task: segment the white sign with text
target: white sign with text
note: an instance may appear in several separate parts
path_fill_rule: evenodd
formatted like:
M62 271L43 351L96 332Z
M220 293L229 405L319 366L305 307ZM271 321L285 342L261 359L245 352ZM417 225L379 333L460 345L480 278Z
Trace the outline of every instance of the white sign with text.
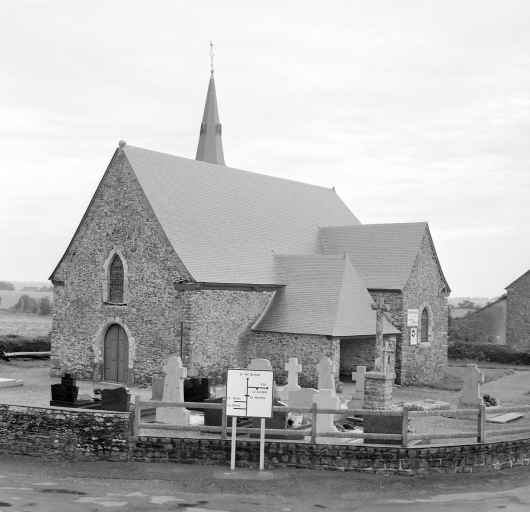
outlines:
M419 310L417 309L408 309L407 314L407 325L410 327L417 327L418 325Z
M232 417L246 417L269 418L273 417L273 410L274 372L270 370L229 369L227 373L226 400L226 415Z

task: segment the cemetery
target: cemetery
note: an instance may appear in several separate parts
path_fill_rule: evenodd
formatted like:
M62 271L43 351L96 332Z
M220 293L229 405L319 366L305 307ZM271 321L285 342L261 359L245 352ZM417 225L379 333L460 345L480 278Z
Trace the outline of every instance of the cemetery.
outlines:
M342 393L338 393L337 368L329 358L322 357L317 365L318 381L316 388L302 388L298 383L298 375L303 369L295 357L286 359L287 384L270 389L272 416L264 421L264 468L269 469L284 467L408 475L418 475L436 472L458 472L491 471L530 463L530 425L523 420L530 410L530 405L488 406L479 390L484 380L483 372L474 364L462 369L465 386L452 403L427 397L399 403L393 396L402 392L393 386L393 373L371 372L361 365L351 374L351 382L342 382ZM164 375L155 377L151 387L143 390L120 387L99 389L97 394L81 393L75 375L64 374L60 383L51 385L49 403L41 407L0 403L0 453L26 454L52 460L116 460L138 462L192 463L230 465L233 432L230 421L236 425L235 466L257 468L260 458L260 418L243 416L232 419L226 415L232 392L225 386L208 386L208 379L188 376L194 370L184 366L180 357L171 355L164 367ZM245 370L251 375L261 371L271 371L271 363L265 359L253 359ZM252 391L244 392L248 405ZM15 385L21 390L25 383L19 380ZM486 401L496 403L488 394Z

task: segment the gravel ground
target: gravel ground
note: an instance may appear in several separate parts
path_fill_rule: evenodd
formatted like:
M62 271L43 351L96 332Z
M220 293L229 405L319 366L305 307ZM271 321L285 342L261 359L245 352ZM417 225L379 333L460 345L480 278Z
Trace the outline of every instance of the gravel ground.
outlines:
M49 406L50 396L50 385L61 381L49 377L49 360L14 360L9 362L0 361L0 377L21 379L25 382L23 386L0 388L0 404L25 405L38 407ZM489 394L498 398L501 406L530 405L530 368L514 367L515 373L481 385L481 394ZM470 437L456 440L439 441L444 444L476 442L476 419L460 419L440 417L427 417L425 418L414 418L410 421L416 433L439 432L470 432ZM452 409L456 409L460 392L418 387L402 387L393 388L393 403L420 401L427 398L449 402ZM525 427L530 429L530 413L526 413L523 418L504 425L486 423L486 431ZM151 398L151 388L143 388L131 387L131 401L137 395L146 400ZM144 435L182 436L182 432L176 431L148 430L140 432ZM93 396L94 384L90 382L78 381L79 393ZM342 395L346 397L353 392L353 385L345 382ZM503 441L518 436L502 436ZM502 437L490 437L491 440L500 440ZM193 433L195 437L201 433Z

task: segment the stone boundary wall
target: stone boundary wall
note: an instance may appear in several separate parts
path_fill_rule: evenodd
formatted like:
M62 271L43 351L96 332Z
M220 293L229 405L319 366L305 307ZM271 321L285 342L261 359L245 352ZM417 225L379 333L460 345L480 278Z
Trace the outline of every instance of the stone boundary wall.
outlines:
M132 416L128 413L79 410L48 407L43 408L0 404L0 453L32 455L50 460L87 461L99 460L118 461L129 461L129 448L128 441L132 426Z
M377 445L329 445L289 442L265 442L265 469L285 468L302 469L312 469L405 475L413 476L434 473L465 473L491 471L530 464L530 439L472 445L440 446L409 448L392 447ZM199 438L192 439L136 436L130 438L130 460L137 462L149 462L230 465L231 440ZM259 441L237 441L236 450L236 466L259 468Z
M77 462L97 460L222 465L230 466L231 440L208 438L184 438L132 436L132 413L119 413L58 408L43 408L0 404L0 453L37 456L44 459ZM426 446L410 448L379 445L330 445L275 441L265 442L265 468L312 469L405 475L423 475L433 473L460 473L481 472L530 465L530 438L491 443L449 446ZM237 441L236 466L259 468L259 440Z

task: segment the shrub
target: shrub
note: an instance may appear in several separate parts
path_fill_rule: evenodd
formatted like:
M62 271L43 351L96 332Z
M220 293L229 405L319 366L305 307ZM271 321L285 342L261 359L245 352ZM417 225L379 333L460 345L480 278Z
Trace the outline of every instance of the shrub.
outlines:
M451 359L466 359L485 362L495 362L504 364L521 365L530 365L530 353L516 350L510 347L503 345L481 344L477 344L465 342L456 342L449 345L448 350L448 357Z
M31 338L13 335L8 335L4 336L0 336L0 352L34 352L51 351L51 337L49 336Z

